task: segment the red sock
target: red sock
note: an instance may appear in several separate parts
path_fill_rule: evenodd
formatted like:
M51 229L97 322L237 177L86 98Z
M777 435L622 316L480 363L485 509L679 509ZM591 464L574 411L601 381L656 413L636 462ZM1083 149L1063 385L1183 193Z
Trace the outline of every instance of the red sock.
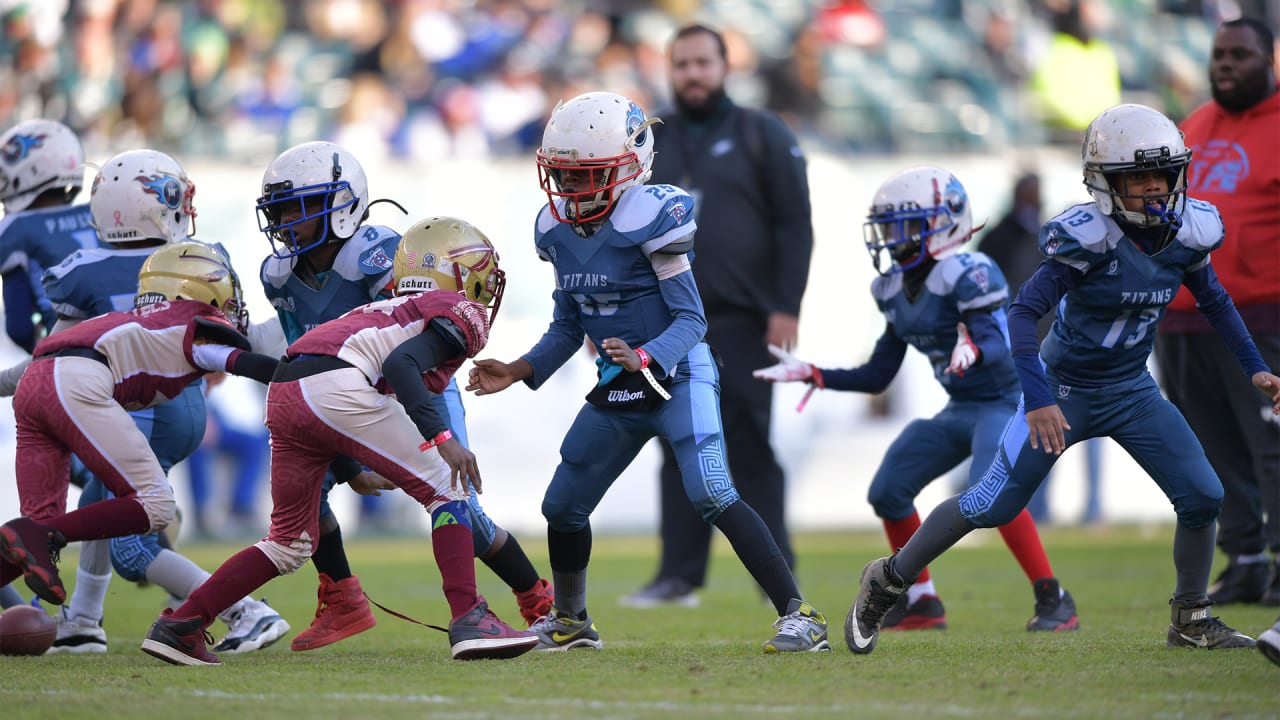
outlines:
M1029 512L1025 508L1010 522L998 528L1006 544L1026 574L1030 581L1034 581L1054 577L1051 566L1043 547L1037 529Z
M896 554L910 539L921 526L921 521L917 510L913 510L912 514L900 520L882 520L892 550ZM930 580L928 567L925 567L915 582L925 582Z
M205 583L195 590L179 608L174 611L174 616L180 618L201 617L206 628L213 623L219 614L252 592L280 574L274 563L255 545L241 551L224 562Z
M68 542L111 538L146 533L150 528L150 521L145 510L135 497L109 499L94 503L43 523L62 532Z
M451 611L452 618L456 620L473 607L478 600L474 564L474 547L471 529L460 523L443 524L433 529L431 539L434 554L442 579L443 590Z

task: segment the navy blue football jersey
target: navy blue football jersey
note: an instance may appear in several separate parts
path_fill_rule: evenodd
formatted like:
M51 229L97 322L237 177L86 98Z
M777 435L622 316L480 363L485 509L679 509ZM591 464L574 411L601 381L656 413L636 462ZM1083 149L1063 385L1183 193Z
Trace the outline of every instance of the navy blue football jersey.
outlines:
M1224 229L1217 209L1209 203L1188 198L1182 218L1184 223L1167 246L1150 256L1137 246L1111 217L1102 213L1095 203L1077 205L1048 221L1041 230L1039 243L1042 254L1085 273L1082 282L1062 299L1050 332L1041 349L1042 359L1062 382L1093 387L1131 378L1143 371L1154 342L1156 327L1181 285L1185 274L1209 262L1209 253L1223 243Z
M660 360L669 373L702 337L655 340L669 328L681 312L703 313L695 292L693 306L672 308L661 292L659 271L655 270L654 253L673 245L685 246L696 229L693 198L683 190L669 185L638 186L627 189L601 227L589 237L580 237L569 224L556 221L547 205L536 217L535 242L538 256L554 265L557 309L561 320L577 324L598 349L603 339L617 336L633 348L645 345L652 357ZM581 333L575 338L565 336L554 351L542 342L530 353L532 363L546 367L538 357L545 354L552 371L567 359L562 350L576 351L582 341ZM672 274L688 273L688 281L692 284L692 274L682 252L670 256Z
M921 293L912 301L906 297L901 273L878 277L872 283L871 291L878 307L899 338L928 357L935 377L952 398L959 400L988 400L1002 398L1018 387L1018 380L1008 348L1007 307L1009 296L1008 284L998 266L982 252L955 254L940 261L930 270ZM961 375L945 373L957 340L957 324L963 320L965 311L988 309L1002 330L1006 352L998 356L984 355L980 364Z
M306 332L357 307L375 300L391 280L394 255L400 241L400 234L385 226L367 225L362 227L340 249L330 270L321 274L319 288L310 287L293 273L298 257L282 259L270 254L261 265L261 278L266 296L277 311L287 343L294 343Z

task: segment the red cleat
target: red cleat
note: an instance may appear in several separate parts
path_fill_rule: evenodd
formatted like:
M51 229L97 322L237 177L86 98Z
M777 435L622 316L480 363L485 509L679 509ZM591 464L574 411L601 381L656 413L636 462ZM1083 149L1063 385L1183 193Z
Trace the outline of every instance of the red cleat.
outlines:
M316 649L336 642L374 627L377 623L357 576L352 576L336 582L320 572L316 615L311 625L292 640L291 651L304 651Z

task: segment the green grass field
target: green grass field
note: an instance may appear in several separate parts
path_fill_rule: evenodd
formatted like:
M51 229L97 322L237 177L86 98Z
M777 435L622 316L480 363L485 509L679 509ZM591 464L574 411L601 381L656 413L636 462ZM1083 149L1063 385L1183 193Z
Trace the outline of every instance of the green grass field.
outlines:
M698 609L634 610L618 607L617 598L645 583L655 564L655 538L598 536L591 571L591 610L606 646L603 651L527 655L512 661L452 662L444 635L379 613L379 625L371 631L312 653L291 653L286 639L263 652L224 658L221 668L189 668L166 665L137 650L143 635L164 602L164 592L114 579L105 617L111 652L101 657L0 658L0 718L47 718L356 718L769 717L1239 718L1280 716L1280 670L1255 651L1198 651L1164 648L1172 579L1171 528L1049 529L1043 534L1057 573L1078 601L1082 630L1061 636L1032 635L1022 629L1034 606L1029 586L995 532L978 533L932 568L948 612L949 630L884 634L872 656L853 656L844 646L841 627L862 565L884 552L882 535L871 533L798 535L799 579L810 600L829 615L833 652L799 656L764 656L759 645L771 636L773 615L722 539L718 541L711 580ZM351 562L375 600L425 621L446 624L448 617L427 540L351 541ZM297 630L307 626L314 610L315 573L309 566L260 590ZM1225 607L1220 613L1228 623L1254 636L1277 619L1275 608ZM504 619L518 619L512 595L482 566L477 570L481 589ZM181 549L209 569L240 547L232 545L188 545ZM547 567L540 541L525 538L540 568ZM68 582L74 577L75 552L66 552L61 563Z

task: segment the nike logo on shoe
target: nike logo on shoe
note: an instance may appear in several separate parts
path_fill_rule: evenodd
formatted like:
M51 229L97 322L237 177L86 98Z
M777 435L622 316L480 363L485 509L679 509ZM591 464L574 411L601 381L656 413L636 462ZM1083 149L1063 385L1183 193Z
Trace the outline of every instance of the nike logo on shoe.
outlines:
M578 634L573 632L569 633L565 633L558 631L553 631L551 635L552 642L559 644L573 640Z
M1189 636L1183 633L1179 632L1179 636L1186 641L1198 647L1208 647L1209 641L1205 635L1194 636Z
M496 636L501 634L501 628L496 623L492 623L486 627L476 626L475 630L482 633Z

